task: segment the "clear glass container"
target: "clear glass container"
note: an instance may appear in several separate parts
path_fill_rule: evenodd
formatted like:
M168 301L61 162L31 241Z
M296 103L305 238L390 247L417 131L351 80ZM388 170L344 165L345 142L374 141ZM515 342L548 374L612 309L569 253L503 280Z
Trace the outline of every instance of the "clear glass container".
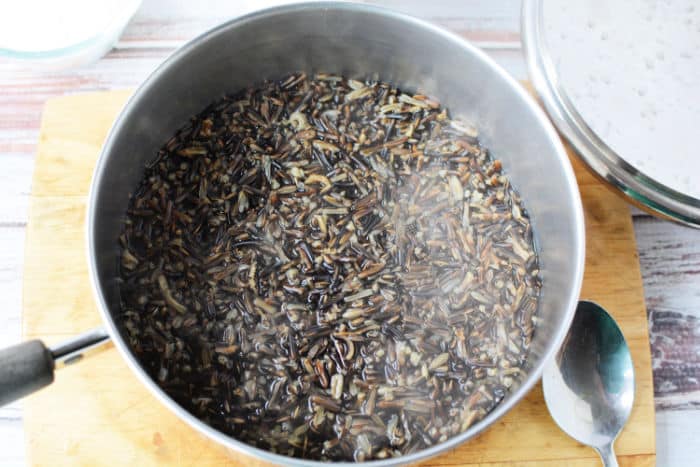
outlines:
M669 2L642 0L592 0L572 2L553 0L524 0L522 14L522 35L530 77L551 119L592 170L624 194L635 204L656 215L700 228L700 159L697 155L696 130L700 117L700 8L695 0L676 0Z
M54 70L72 68L98 59L110 50L119 38L125 27L140 5L142 0L20 0L8 2L3 6L0 18L0 59L3 59L3 66L11 69Z

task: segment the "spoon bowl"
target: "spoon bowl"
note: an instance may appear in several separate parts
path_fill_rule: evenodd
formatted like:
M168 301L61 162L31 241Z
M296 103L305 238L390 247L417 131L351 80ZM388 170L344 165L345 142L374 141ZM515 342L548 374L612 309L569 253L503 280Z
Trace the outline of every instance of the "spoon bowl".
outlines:
M601 306L589 301L580 301L568 334L555 358L546 366L543 376L543 387L545 400L552 417L562 430L578 441L594 448L599 452L605 466L618 466L612 446L626 422L632 410L635 389L633 361L625 339L615 320Z

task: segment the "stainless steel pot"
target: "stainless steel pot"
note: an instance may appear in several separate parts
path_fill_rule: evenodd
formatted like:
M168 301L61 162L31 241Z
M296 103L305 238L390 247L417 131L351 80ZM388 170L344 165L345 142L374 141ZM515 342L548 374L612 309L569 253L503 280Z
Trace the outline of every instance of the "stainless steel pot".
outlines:
M117 288L118 237L131 190L137 185L147 162L153 159L160 146L190 117L221 96L268 78L274 79L294 71L326 71L357 78L372 75L406 89L419 89L438 98L456 115L472 121L479 129L484 143L499 158L524 199L532 221L541 260L543 287L536 329L524 378L489 415L460 435L428 449L396 459L373 462L373 466L413 462L449 450L486 429L524 397L540 377L546 360L559 348L572 319L581 286L584 261L584 228L581 201L573 172L559 138L542 111L524 89L483 53L455 35L427 23L386 9L346 3L306 3L265 10L230 21L202 35L177 51L147 79L132 97L112 128L96 167L90 194L87 221L88 262L95 295L107 332L135 375L159 400L193 428L224 446L279 464L296 465L312 463L274 454L246 445L202 423L165 394L140 365L117 326L115 316L120 311ZM83 345L77 342L52 350L35 341L0 352L0 404L52 381L55 358L79 357ZM83 337L88 346L104 341L107 335L98 331Z

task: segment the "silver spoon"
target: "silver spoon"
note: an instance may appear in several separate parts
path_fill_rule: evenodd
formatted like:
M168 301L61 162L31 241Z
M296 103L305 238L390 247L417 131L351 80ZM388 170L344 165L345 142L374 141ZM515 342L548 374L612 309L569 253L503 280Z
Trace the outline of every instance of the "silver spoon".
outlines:
M633 404L635 387L633 362L626 341L614 319L602 307L592 302L580 301L574 319L568 334L558 354L545 368L543 376L543 387L545 400L552 417L562 430L578 441L594 448L598 451L605 467L618 467L617 459L613 449L614 442L629 417Z

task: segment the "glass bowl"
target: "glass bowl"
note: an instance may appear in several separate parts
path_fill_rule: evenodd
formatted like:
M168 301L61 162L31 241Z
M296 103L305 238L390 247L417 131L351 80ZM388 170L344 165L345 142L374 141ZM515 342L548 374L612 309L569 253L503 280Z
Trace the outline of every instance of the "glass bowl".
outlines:
M567 92L567 88L553 59L545 29L543 7L544 0L524 0L522 9L521 32L529 74L534 87L551 119L560 132L572 145L580 157L595 174L618 190L633 204L654 215L700 229L700 199L666 185L640 167L632 164L611 148L609 144L594 131L576 107L573 100ZM581 18L572 18L571 22L584 20ZM695 177L698 175L690 172L689 177ZM628 21L634 21L634 17L630 15ZM574 60L584 60L577 56ZM601 10L605 9L604 1L602 5Z
M21 0L7 5L0 20L0 58L3 62L3 67L18 70L41 70L46 71L73 68L95 61L108 52L115 44L126 26L141 4L141 0L69 0L58 2L51 0Z

